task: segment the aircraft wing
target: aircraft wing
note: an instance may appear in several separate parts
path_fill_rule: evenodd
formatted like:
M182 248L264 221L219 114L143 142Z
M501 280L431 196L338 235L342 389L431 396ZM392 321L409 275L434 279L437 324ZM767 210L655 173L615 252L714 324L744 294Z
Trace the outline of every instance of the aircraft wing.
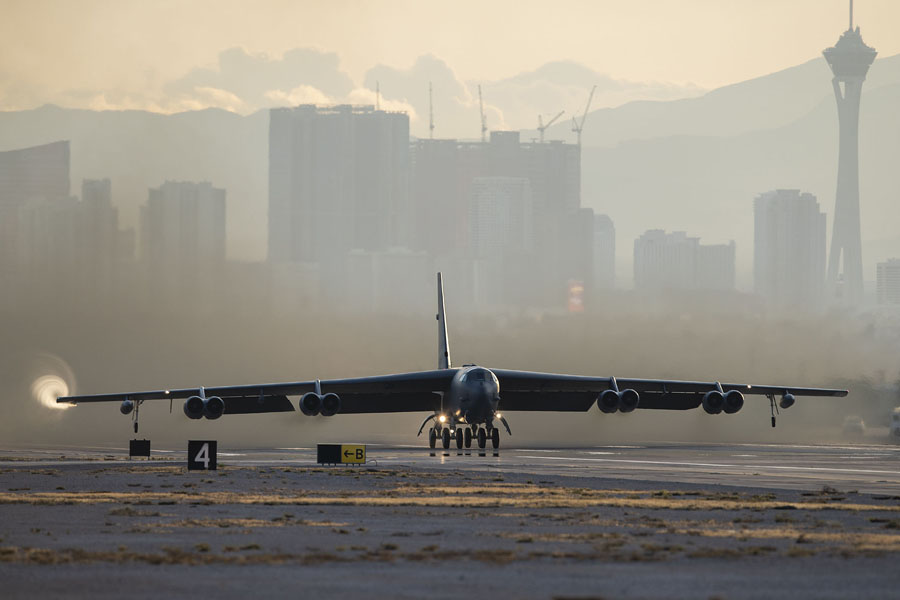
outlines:
M336 392L341 400L340 414L391 412L411 412L432 411L440 408L440 393L448 390L455 370L438 370L360 378L243 385L235 386L203 387L206 397L219 396L225 401L225 414L243 414L273 412L286 412L295 410L288 397L316 391L317 382L323 394ZM97 402L111 402L183 399L200 394L200 387L91 395L77 395L58 398L57 402L74 404Z
M640 394L639 409L657 409L684 410L700 407L704 394L721 387L724 392L736 390L745 395L779 395L790 394L794 396L845 397L848 390L781 386L671 380L635 379L570 375L496 369L491 369L500 381L501 408L505 411L587 411L593 404L601 392L616 387L620 390L633 389Z

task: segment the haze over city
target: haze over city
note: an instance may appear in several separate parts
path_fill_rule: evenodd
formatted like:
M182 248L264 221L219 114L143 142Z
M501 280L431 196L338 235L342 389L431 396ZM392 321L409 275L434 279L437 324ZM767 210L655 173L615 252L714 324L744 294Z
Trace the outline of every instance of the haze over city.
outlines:
M378 343L387 334L381 320L422 334L418 340L348 361L355 374L428 367L416 348L430 338L434 272L444 271L451 322L471 351L502 364L510 354L491 339L564 339L584 321L596 336L557 350L559 362L588 372L624 369L636 376L766 378L770 375L828 384L858 378L881 395L871 413L883 419L897 373L890 352L900 344L900 236L896 231L898 177L893 158L900 154L900 40L892 30L900 10L893 2L856 1L850 27L847 1L723 2L695 0L682 2L444 3L248 3L11 2L0 30L0 162L5 326L24 341L6 346L19 391L30 389L41 364L81 390L154 384L157 379L290 378L346 373L345 346L364 330ZM207 339L222 335L262 345L251 362L240 348L205 351ZM839 56L862 52L861 75L821 53L832 46ZM759 333L776 340L794 328L807 339L761 350ZM522 360L539 370L547 355L531 345ZM839 122L833 78L850 100ZM822 428L842 415L820 410L809 423ZM671 355L681 343L694 349L690 361L676 364ZM581 354L604 345L605 332L622 340L589 359ZM299 337L269 344L275 331L295 331ZM718 353L723 327L730 332L725 355ZM836 197L846 216L835 230ZM841 340L840 360L824 340ZM862 94L855 131L854 89Z

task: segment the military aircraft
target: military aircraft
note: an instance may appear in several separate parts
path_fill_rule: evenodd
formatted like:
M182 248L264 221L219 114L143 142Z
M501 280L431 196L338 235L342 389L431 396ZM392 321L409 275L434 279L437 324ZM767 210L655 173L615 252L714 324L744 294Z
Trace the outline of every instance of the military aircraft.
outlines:
M283 412L295 411L289 396L299 396L298 408L306 416L371 413L429 412L418 433L431 423L428 433L429 445L433 449L439 441L446 450L454 440L458 448L469 448L474 441L483 449L489 439L494 449L500 446L499 421L510 436L512 431L502 411L587 411L595 404L602 413L629 413L636 409L685 410L701 407L709 414L734 414L743 408L745 395L759 395L769 398L773 428L778 408L786 409L794 404L796 396L844 397L847 390L782 386L583 376L486 368L472 364L452 367L447 332L442 277L437 273L438 304L438 370L356 378L216 387L202 387L109 394L68 396L56 399L58 403L119 402L122 414L131 414L137 433L139 409L145 400L184 399L183 412L190 419L217 419L223 415Z

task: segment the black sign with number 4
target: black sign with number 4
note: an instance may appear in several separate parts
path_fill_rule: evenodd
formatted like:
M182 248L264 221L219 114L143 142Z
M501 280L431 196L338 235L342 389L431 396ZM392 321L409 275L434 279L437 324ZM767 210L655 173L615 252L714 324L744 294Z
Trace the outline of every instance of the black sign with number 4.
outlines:
M200 441L192 440L188 442L188 470L217 470L217 465L216 459L217 451L217 441Z

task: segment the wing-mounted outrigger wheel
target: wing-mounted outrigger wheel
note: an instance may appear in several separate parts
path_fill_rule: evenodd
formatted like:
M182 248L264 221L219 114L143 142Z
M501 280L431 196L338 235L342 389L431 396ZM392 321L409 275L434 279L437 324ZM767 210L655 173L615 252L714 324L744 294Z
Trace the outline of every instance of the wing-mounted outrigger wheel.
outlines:
M137 434L139 427L139 410L141 405L143 401L142 400L138 400L134 402L134 409L132 414L133 424L134 433Z
M424 420L417 434L417 437L419 437L424 429L424 428L429 421L432 421L436 419L436 415L432 414Z
M505 417L501 414L496 414L498 415L495 415L501 422L504 426L508 434L508 435L512 436L511 430Z

